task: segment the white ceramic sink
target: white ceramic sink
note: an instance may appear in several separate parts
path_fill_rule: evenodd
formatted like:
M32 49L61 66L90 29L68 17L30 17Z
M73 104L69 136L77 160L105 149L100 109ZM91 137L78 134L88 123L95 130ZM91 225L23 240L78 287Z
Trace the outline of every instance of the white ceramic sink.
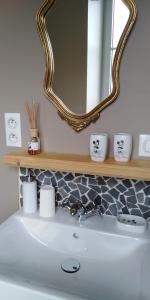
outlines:
M92 217L80 224L64 210L60 209L53 219L43 219L35 215L24 215L21 210L11 217L4 223L0 227L0 299L5 300L79 300L87 299L94 300L150 300L150 286L149 282L150 274L150 228L144 234L131 233L121 230L116 226L116 218L108 216L102 217ZM80 265L79 271L75 273L67 273L62 270L61 264L69 259L74 259L78 261Z

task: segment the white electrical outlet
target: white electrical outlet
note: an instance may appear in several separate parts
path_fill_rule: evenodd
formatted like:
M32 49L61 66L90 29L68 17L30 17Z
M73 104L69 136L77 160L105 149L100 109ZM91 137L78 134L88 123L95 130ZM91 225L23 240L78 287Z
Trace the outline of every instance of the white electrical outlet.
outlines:
M140 135L139 136L139 156L148 157L150 157L150 135L146 135L142 134Z
M6 144L7 146L16 147L21 147L21 128L20 113L5 113L5 122L6 140Z

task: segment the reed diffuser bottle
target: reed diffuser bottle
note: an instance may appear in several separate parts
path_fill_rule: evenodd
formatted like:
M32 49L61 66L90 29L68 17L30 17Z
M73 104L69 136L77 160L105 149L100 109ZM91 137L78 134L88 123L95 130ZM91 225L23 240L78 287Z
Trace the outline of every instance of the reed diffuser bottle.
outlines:
M33 99L32 104L31 108L27 102L26 103L25 105L28 116L30 128L30 140L28 144L28 153L31 155L35 155L40 153L40 141L38 133L37 124L38 109L38 105Z

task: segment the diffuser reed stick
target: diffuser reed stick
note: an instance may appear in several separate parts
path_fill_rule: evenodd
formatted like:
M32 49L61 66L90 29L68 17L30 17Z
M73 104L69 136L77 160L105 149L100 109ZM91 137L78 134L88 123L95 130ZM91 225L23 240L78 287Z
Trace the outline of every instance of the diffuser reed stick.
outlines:
M37 123L38 109L38 105L35 101L33 98L31 108L26 100L25 105L25 106L28 116L29 121L30 129L37 129Z
M33 98L31 106L28 102L27 100L25 103L25 107L28 117L30 130L31 140L29 143L28 149L28 153L33 155L36 154L40 153L40 141L38 135L37 123L38 115L38 102L37 104Z

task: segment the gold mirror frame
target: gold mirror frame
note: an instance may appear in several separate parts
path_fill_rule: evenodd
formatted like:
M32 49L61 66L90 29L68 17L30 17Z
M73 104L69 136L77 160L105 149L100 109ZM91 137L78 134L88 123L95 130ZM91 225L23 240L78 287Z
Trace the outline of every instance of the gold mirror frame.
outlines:
M45 63L46 65L44 81L44 93L53 104L57 108L58 112L62 119L66 120L73 129L78 132L88 126L91 122L95 122L99 117L101 111L109 105L116 99L119 94L120 87L119 78L119 71L121 58L126 41L135 21L137 13L137 9L134 0L121 0L128 8L130 13L128 21L125 27L118 44L115 54L112 69L112 78L113 88L111 94L93 109L89 112L82 115L78 115L69 110L58 96L56 96L52 89L52 85L54 73L54 63L53 52L51 43L50 38L46 26L46 22L45 18L47 13L52 6L56 0L45 0L43 4L38 11L36 17L37 25L40 37L43 47L45 55Z

